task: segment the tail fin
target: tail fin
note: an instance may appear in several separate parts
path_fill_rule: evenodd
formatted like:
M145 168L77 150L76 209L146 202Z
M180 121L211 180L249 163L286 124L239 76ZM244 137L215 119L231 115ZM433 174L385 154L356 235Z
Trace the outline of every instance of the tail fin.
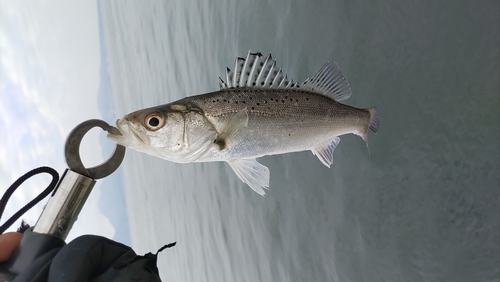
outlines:
M370 113L369 126L369 130L370 128L373 132L377 132L379 128L379 122L378 113L376 107L370 107L370 108L363 109L367 111ZM368 141L368 127L365 132L362 134L361 135L362 138L365 142L368 150L370 154L371 156L371 154Z
M379 122L378 113L376 107L371 107L371 108L364 109L370 113L369 127L373 132L377 132L379 128Z

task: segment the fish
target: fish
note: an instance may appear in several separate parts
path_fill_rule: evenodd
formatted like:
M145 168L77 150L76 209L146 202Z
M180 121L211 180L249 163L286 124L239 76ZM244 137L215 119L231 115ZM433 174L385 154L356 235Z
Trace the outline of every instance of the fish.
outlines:
M108 133L107 137L118 144L173 162L182 163L226 161L241 181L263 197L269 186L270 170L255 159L263 156L310 150L325 166L330 167L333 162L333 153L340 141L339 136L351 133L359 136L364 140L369 152L368 139L368 131L378 132L379 120L376 107L356 108L339 102L351 97L351 88L340 68L335 62L327 62L317 73L300 84L293 81L278 67L271 54L264 56L259 52L252 53L250 50L245 58L237 57L233 71L226 66L225 80L219 77L220 90L210 93L187 97L171 103L139 110L126 115L115 123L120 133Z

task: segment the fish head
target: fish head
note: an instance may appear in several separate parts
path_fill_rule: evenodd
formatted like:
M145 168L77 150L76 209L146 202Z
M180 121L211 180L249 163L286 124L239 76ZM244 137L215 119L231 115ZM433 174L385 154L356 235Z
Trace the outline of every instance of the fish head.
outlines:
M184 125L185 121L182 112L163 107L154 107L133 112L116 121L116 125L121 134L116 134L108 133L108 138L121 145L155 156L174 161L175 152L179 151L183 148Z

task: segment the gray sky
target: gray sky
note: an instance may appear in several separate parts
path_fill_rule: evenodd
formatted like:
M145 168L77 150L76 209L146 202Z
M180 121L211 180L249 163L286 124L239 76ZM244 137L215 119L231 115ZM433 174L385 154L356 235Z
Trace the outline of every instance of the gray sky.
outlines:
M0 0L0 72L0 129L2 141L0 148L0 193L27 171L40 166L51 166L61 174L66 167L63 154L64 141L69 132L78 124L88 119L101 118L97 105L97 93L99 85L100 52L96 1L14 1ZM108 219L99 212L97 205L99 194L99 182L97 183L68 239L84 234L98 234L113 238L115 231ZM37 176L32 180L28 180L12 198L7 207L2 219L2 223L15 212L44 189L51 179L47 176ZM100 144L97 139L100 133L96 128L90 132L90 136L83 141L81 153L85 166L93 166L103 161ZM42 209L40 204L23 217L31 224L34 224Z

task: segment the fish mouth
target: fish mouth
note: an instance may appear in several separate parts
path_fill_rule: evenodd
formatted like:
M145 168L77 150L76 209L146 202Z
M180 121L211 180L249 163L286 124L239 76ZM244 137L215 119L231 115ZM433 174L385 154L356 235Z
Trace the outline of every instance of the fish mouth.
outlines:
M119 144L126 146L132 146L135 144L145 144L145 145L149 144L148 139L142 133L135 129L133 125L128 121L124 119L118 119L116 122L116 128L115 132L108 132L107 137L113 141Z
M137 130L131 122L124 120L123 119L123 123L127 126L132 137L137 141L145 145L149 145L149 140L146 135Z

